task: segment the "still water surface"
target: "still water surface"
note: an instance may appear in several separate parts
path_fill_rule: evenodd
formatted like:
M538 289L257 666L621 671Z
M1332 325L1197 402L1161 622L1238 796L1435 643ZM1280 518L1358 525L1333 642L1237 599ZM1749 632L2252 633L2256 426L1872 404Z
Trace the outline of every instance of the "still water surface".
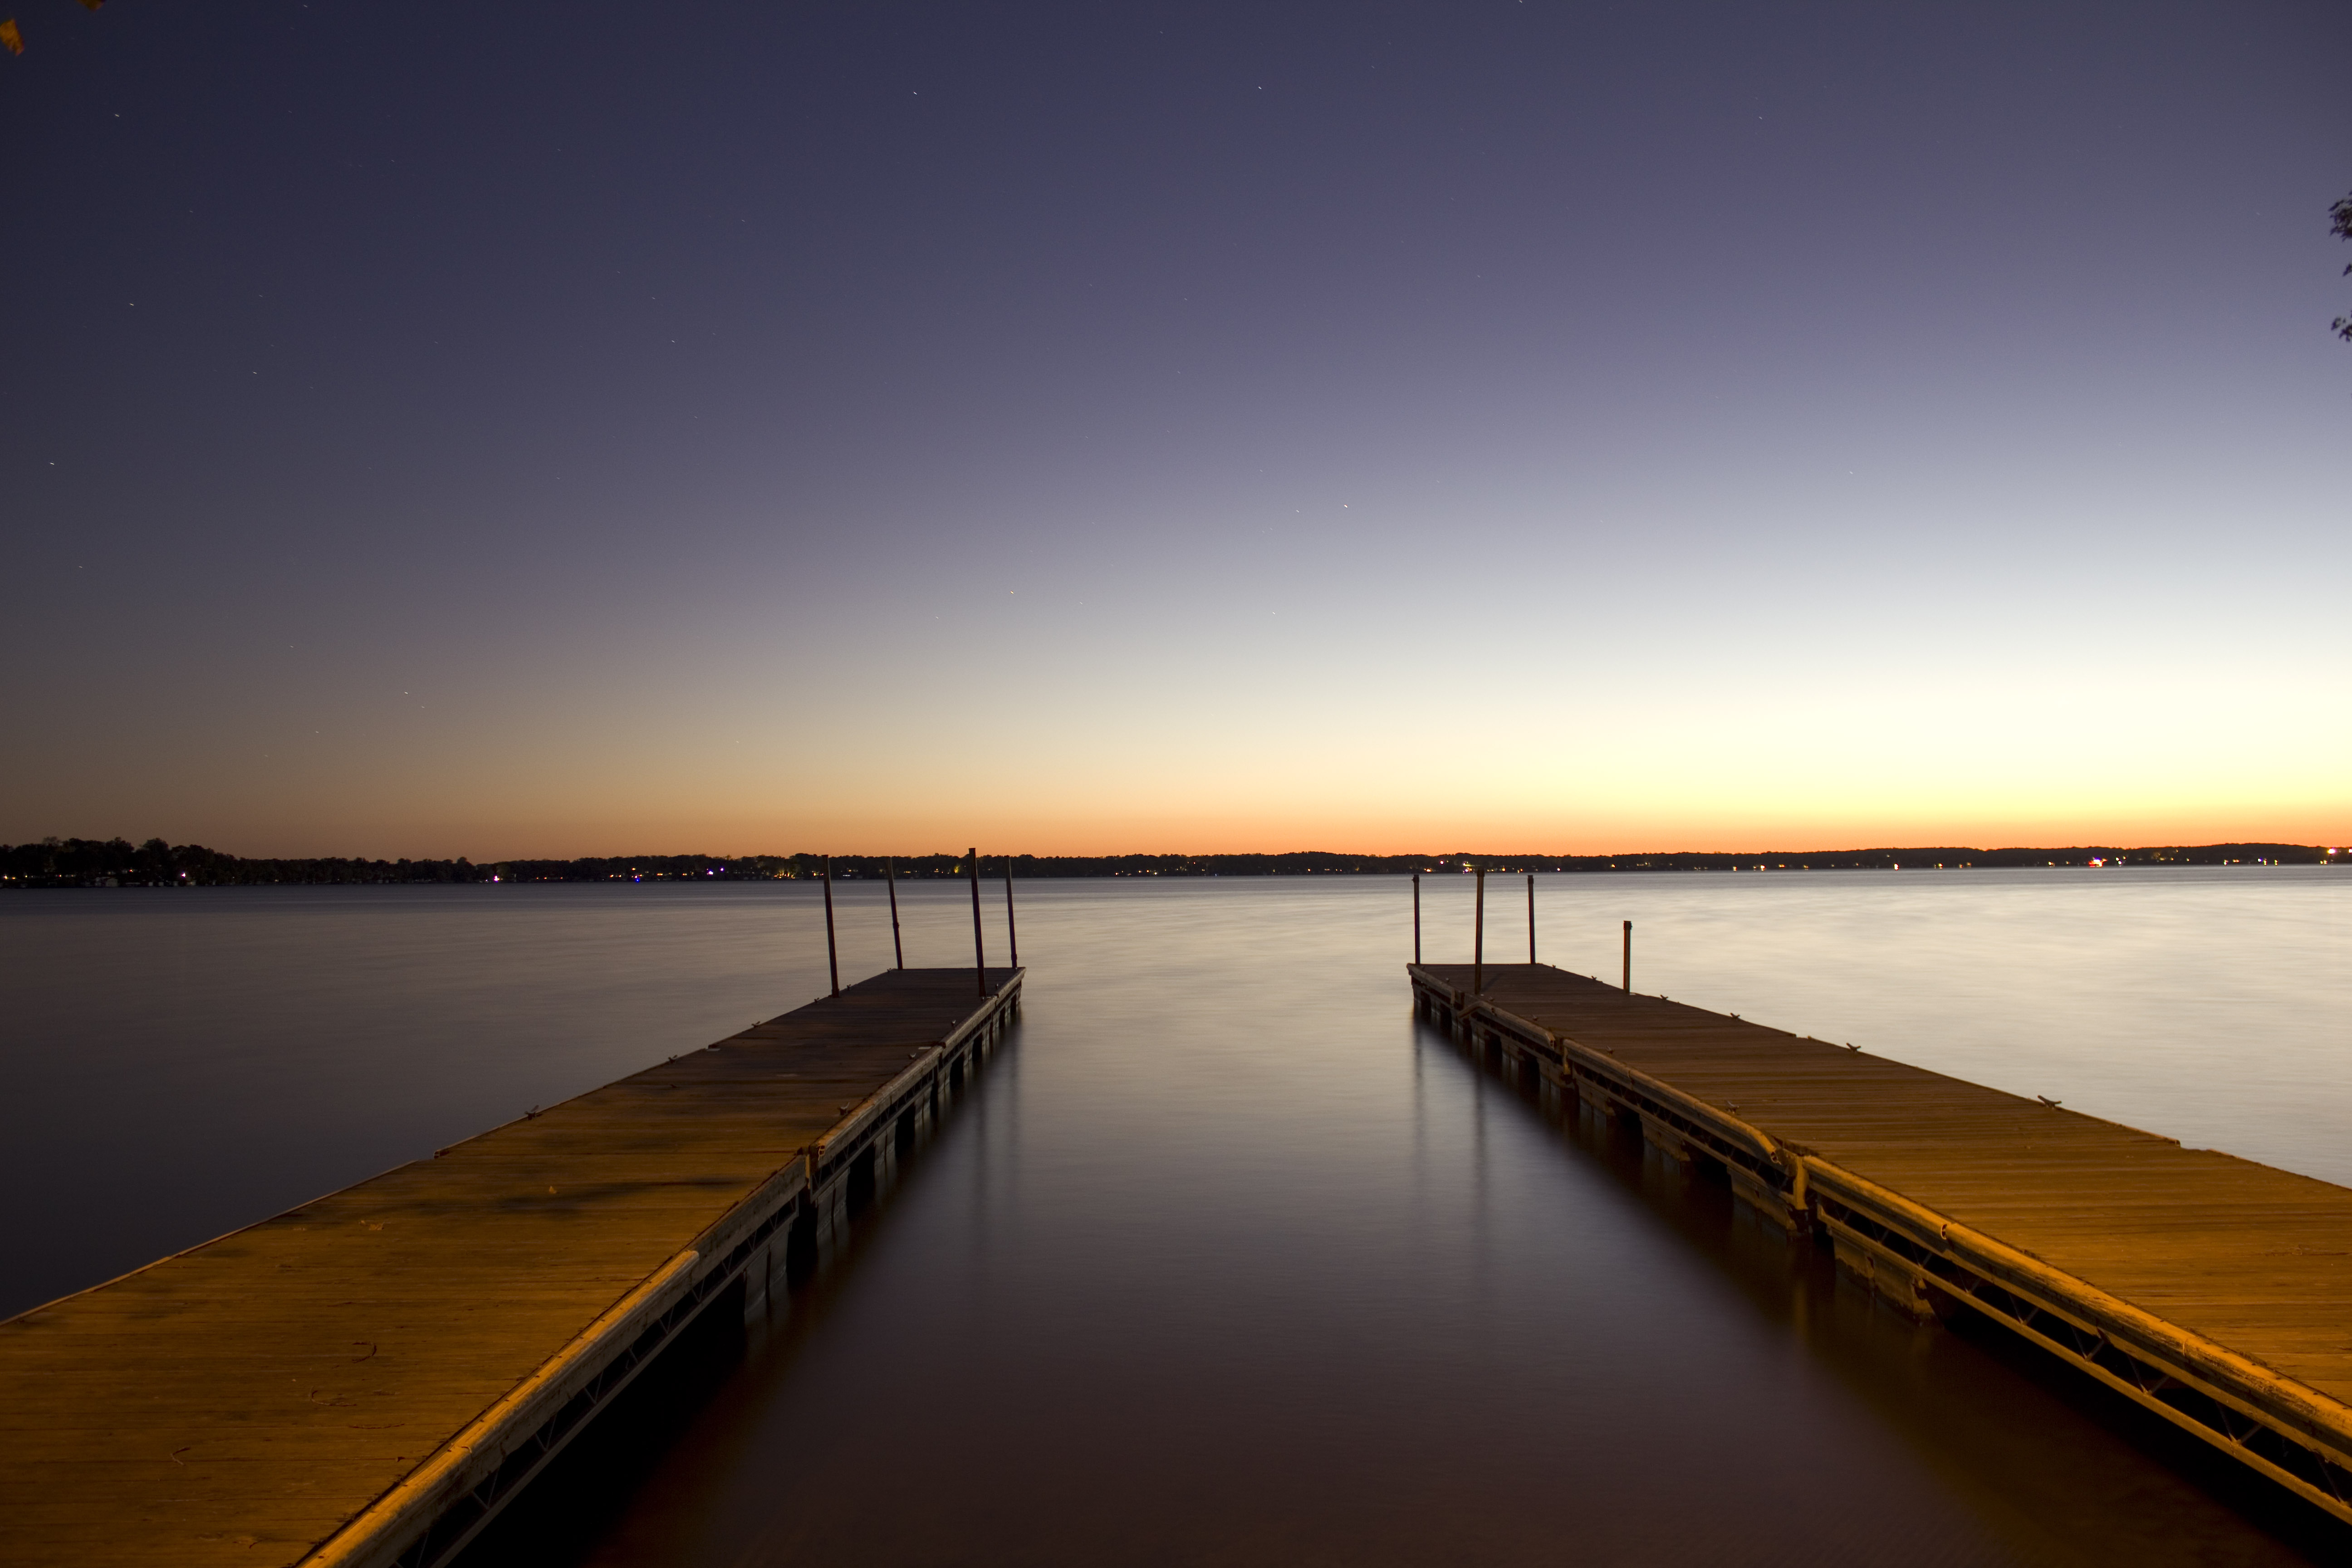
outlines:
M1913 1329L1619 1138L1547 1121L1409 1015L1407 890L1394 879L1023 883L1024 1018L1001 1056L832 1269L773 1324L712 1331L609 1419L474 1554L478 1562L741 1566L838 1557L898 1563L2275 1563L2345 1554L2346 1537L2242 1484L2134 1414L1986 1337ZM807 888L766 886L79 891L1 898L0 1312L74 1289L796 1005L823 989L823 927ZM2313 868L1539 878L1540 956L1613 975L1619 920L1637 922L1636 984L2342 1182L2352 1174L2352 876ZM968 958L969 903L946 886L904 889L910 962ZM878 887L841 889L845 974L888 962ZM1454 877L1424 884L1427 955L1468 956L1469 890ZM1524 884L1490 881L1489 957L1525 956ZM1003 957L1001 890L989 903L992 957Z

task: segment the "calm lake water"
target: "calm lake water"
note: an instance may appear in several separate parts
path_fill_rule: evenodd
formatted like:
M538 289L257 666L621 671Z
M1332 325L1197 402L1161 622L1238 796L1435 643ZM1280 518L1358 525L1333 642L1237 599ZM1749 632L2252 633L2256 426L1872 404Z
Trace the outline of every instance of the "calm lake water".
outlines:
M477 1562L614 1564L1262 1563L2270 1563L2345 1557L2347 1537L2200 1458L2194 1446L1989 1335L1913 1328L1620 1138L1551 1123L1410 1016L1408 891L1394 879L1022 883L1024 1017L971 1098L856 1229L848 1255L771 1328L714 1326L596 1428L473 1554ZM763 886L92 890L0 897L0 1314L24 1310L796 1005L824 989L823 925L810 888ZM1613 977L1619 920L1636 921L1635 984L2347 1184L2352 1175L2352 872L2238 868L1538 878L1540 957ZM910 963L968 962L970 907L959 887L903 888ZM841 887L845 976L888 963L879 887ZM1424 882L1427 956L1467 958L1467 879ZM1490 880L1489 957L1525 957L1524 883ZM1003 954L1001 887L988 904L992 960Z

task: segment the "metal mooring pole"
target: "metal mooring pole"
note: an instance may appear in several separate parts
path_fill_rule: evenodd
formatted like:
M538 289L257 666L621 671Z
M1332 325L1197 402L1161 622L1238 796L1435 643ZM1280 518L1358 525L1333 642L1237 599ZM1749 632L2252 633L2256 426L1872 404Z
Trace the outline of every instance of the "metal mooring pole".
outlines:
M832 890L830 858L829 855L823 858L822 873L828 950L828 961L831 982L831 994L837 996L840 992Z
M899 918L895 894L895 868L893 859L886 857L886 878L887 882L896 966L899 970L905 969Z
M1537 963L1535 889L1535 874L1529 873L1527 878L1528 912L1528 963L1533 967Z
M971 872L971 893L974 934L977 994L984 998L988 993L982 923L979 863L976 847L967 850Z
M1007 909L1009 956L1008 963L1010 968L1019 968L1017 952L1017 931L1015 928L1012 860L1009 855L1004 858L1004 882Z
M1631 994L1631 963L1633 921L1625 920L1622 928L1622 986L1624 992Z
M1412 914L1413 962L1418 965L1423 960L1421 926L1420 890L1420 874L1414 874L1412 878Z
M1483 924L1485 868L1481 868L1475 870L1475 921L1474 928L1474 996L1483 994Z

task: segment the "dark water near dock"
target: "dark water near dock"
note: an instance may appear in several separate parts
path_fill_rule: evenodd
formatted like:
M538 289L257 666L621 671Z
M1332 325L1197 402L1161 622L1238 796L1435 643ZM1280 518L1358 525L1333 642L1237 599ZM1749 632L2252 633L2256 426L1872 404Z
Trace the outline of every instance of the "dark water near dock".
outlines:
M1409 1016L1402 884L1329 881L1023 884L1022 956L1032 966L1022 1026L897 1192L861 1219L852 1254L772 1329L706 1334L698 1357L614 1413L478 1553L478 1561L619 1563L1204 1562L2270 1563L2343 1552L2345 1539L2222 1474L2135 1414L1988 1340L1911 1327L1625 1142L1546 1120ZM2 899L0 1172L9 1184L0 1310L17 1310L793 1005L823 989L822 927L806 888L755 887L68 892ZM1542 879L1541 957L1613 974L1618 919L1637 921L1636 984L2327 1177L2352 1182L2352 878L2302 869ZM948 963L969 952L969 904L937 886L908 892L909 960ZM843 888L845 974L888 962L878 888ZM1467 956L1467 888L1449 878L1426 885L1431 958ZM1524 958L1523 893L1490 882L1490 955ZM992 958L1003 959L1001 890L989 904Z

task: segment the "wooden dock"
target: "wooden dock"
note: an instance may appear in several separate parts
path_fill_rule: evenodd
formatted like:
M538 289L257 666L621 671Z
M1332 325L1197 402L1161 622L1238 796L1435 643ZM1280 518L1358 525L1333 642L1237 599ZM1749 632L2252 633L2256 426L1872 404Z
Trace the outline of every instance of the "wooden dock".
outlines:
M786 1256L823 1249L860 1187L871 1187L963 1088L1018 1007L1022 970L893 970L719 1042L117 1279L0 1323L0 1563L29 1564L297 1564L426 1568L449 1557L678 1331L709 1307L754 1313L785 1280Z
M2337 1517L2352 1522L2352 1190L1853 1050L1535 964L1483 965L1483 993L1474 995L1472 964L1410 964L1416 1008L1530 1086L1638 1126L1653 1147L1686 1168L1717 1167L1738 1197L1792 1233L1828 1241L1841 1264L1905 1310L1925 1317L1975 1311L2025 1338Z

